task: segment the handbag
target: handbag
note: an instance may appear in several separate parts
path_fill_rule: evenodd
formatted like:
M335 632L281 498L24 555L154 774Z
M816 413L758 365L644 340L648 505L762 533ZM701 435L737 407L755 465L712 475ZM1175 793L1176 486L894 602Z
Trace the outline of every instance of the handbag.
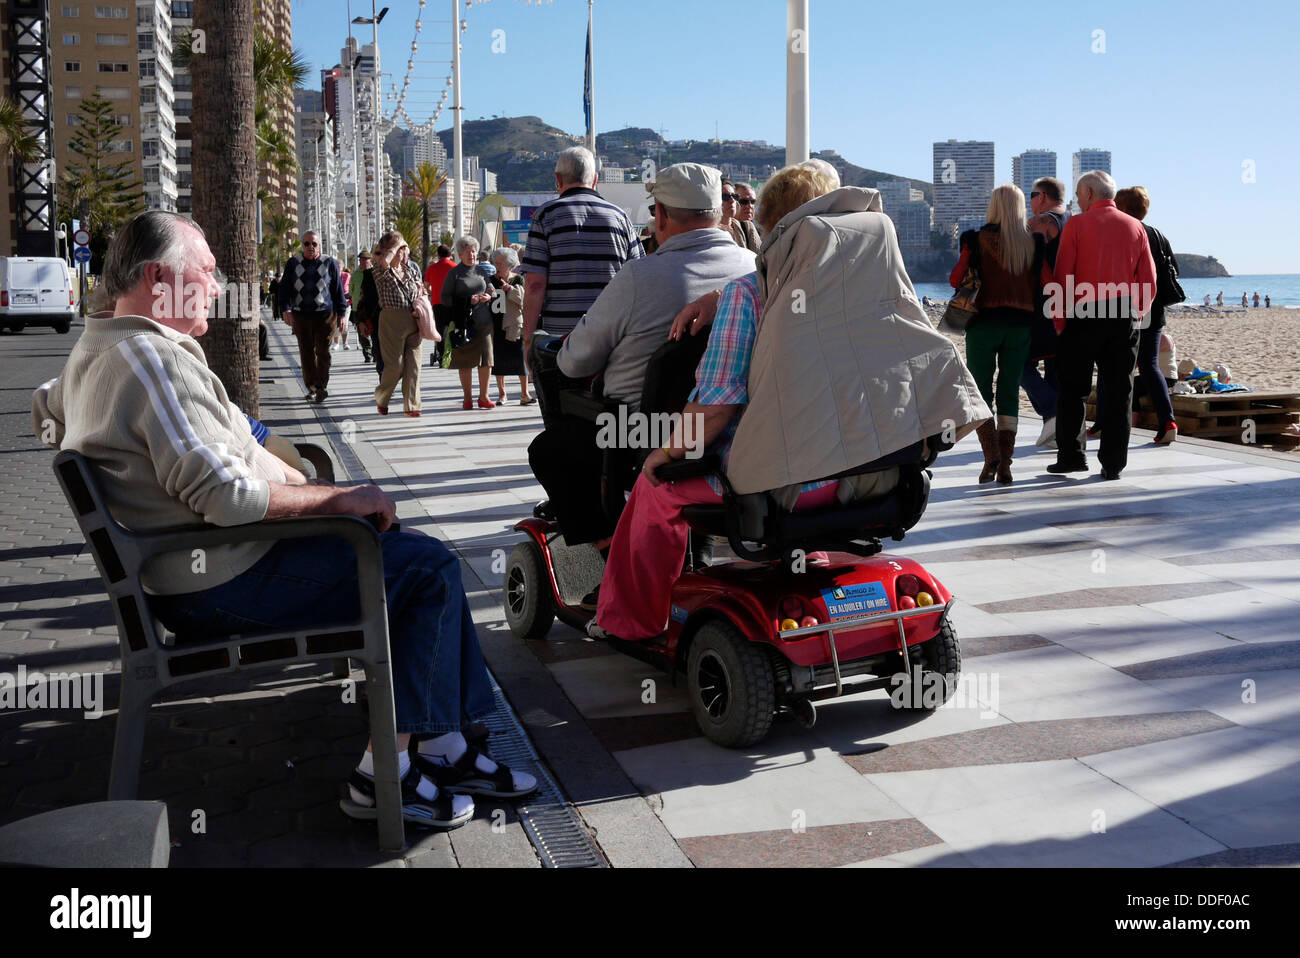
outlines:
M1156 238L1154 253L1157 267L1157 287L1153 307L1162 308L1186 301L1186 295L1178 280L1178 272L1177 265L1167 238L1153 227L1147 227Z
M415 306L417 325L422 340L437 342L441 342L442 338L436 327L430 302L426 296L420 294L416 300Z
M978 312L977 298L981 283L978 271L979 251L979 240L978 235L971 242L967 271L941 317L940 325L963 334Z

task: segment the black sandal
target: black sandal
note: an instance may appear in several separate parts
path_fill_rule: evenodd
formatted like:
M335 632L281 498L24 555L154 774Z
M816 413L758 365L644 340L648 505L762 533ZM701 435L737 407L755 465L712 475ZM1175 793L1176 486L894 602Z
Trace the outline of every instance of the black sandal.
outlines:
M424 799L417 790L423 775L413 762L401 782L401 793L403 805L403 819L407 822L433 828L457 828L467 823L474 815L473 804L459 815L455 813L453 796L439 788L439 795L433 800ZM378 817L378 811L374 780L354 768L347 783L369 800L369 804L358 803L349 796L340 800L340 809L351 818L364 821L375 821Z
M525 789L519 789L515 785L513 772L506 766L498 762L496 772L485 773L477 769L477 759L482 753L470 746L457 761L450 765L440 765L417 753L413 755L413 765L437 784L440 790L444 789L449 792L499 798L517 798L536 792L537 784Z

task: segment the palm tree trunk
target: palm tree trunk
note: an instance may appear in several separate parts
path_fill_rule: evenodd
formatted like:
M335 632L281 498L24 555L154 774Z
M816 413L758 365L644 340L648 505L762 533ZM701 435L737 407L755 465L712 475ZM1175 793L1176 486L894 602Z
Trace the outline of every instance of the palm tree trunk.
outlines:
M250 303L250 297L234 295L233 290L257 283L255 92L253 68L255 0L226 0L196 5L194 28L205 31L206 51L192 58L194 97L192 125L194 164L193 212L195 221L204 229L219 269L225 273L231 292L200 341L211 369L220 378L231 400L252 417L259 416L257 349L258 331L256 296L240 317L238 306Z

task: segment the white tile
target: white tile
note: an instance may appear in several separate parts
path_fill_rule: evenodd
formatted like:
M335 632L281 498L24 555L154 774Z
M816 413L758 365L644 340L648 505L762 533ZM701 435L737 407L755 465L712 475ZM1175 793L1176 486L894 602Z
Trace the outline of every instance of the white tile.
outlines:
M1223 850L1224 846L1196 831L1165 811L1073 760L870 775L872 782L974 865L985 867L1152 867Z
M702 738L618 752L616 758L641 790L663 801L657 812L675 838L792 828L797 819L809 827L911 817L828 749L814 748L779 755L764 747L760 753L724 749Z
M1120 785L1163 808L1231 848L1300 841L1300 745L1294 736L1286 737L1268 731L1240 728L1211 732L1089 756L1080 760Z

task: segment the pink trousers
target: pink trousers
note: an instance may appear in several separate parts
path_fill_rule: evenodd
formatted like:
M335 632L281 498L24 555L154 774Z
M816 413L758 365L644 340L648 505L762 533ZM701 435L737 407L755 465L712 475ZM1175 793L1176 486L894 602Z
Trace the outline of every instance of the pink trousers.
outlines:
M672 588L681 574L686 554L689 527L681 512L686 505L719 503L723 501L704 477L652 486L643 475L637 479L613 537L599 592L597 622L610 634L630 641L654 638L664 632L669 618ZM836 484L801 495L795 509L816 509L835 502Z

